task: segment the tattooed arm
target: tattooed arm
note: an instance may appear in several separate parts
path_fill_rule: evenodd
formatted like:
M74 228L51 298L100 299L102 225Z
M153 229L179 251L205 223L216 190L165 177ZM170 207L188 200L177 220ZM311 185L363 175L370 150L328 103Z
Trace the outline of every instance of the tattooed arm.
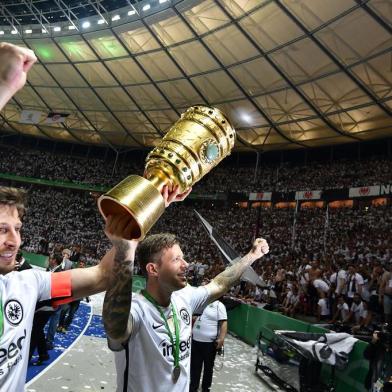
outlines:
M130 335L132 330L132 320L130 311L131 307L132 293L132 282L135 253L138 242L132 241L120 240L117 246L114 258L114 263L111 276L109 280L109 285L105 295L103 307L103 323L108 336L113 340L120 342L126 341Z
M78 268L63 272L58 273L57 275L71 273L72 295L73 298L81 298L107 290L113 277L112 271L116 264L115 260L120 260L121 256L123 261L131 259L133 263L132 248L137 246L130 241L122 240L122 237L127 236L131 228L132 222L128 216L109 216L106 222L105 233L113 245L112 249L108 251L97 266L86 268ZM128 246L130 254L127 253Z
M247 254L239 261L226 269L215 277L210 283L206 285L209 295L209 302L212 302L224 295L229 289L239 281L242 275L248 267L252 265L254 261L260 258L269 252L269 248L265 239L259 238L254 241L251 251Z

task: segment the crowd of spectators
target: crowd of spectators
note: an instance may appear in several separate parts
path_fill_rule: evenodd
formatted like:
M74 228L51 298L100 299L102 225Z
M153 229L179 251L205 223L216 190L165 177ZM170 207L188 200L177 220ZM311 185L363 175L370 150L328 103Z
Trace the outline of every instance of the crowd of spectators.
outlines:
M300 209L296 215L293 209L265 208L243 208L239 205L214 205L210 202L185 202L170 206L154 227L152 232L172 232L179 236L189 264L189 280L196 285L225 269L226 264L215 246L208 237L193 211L195 207L242 255L248 251L254 237L261 234L270 244L271 252L253 267L266 284L262 289L243 282L232 291L232 295L245 301L269 307L291 316L316 315L319 321L339 321L355 329L367 328L382 318L383 308L380 293L381 278L390 269L392 248L392 211L390 205L381 206L329 209L328 220L325 208ZM103 220L98 211L95 194L68 189L30 186L28 210L23 227L23 249L30 252L52 254L67 248L81 247L82 261L90 265L98 262L110 245L103 232ZM392 161L385 159L376 159L364 162L341 162L318 164L304 167L284 165L259 168L257 186L253 182L253 169L218 166L195 187L195 192L235 191L270 189L285 191L302 189L331 188L391 183ZM14 149L14 161L0 158L0 172L39 178L97 184L113 185L128 174L142 171L142 163L120 163L113 178L110 165L100 160L75 159L29 150ZM351 276L355 277L354 291L349 287Z
M260 165L255 176L255 167L240 167L221 164L205 177L195 186L194 191L198 193L231 192L247 192L272 191L285 192L303 190L315 190L337 188L348 188L352 186L365 186L391 183L392 160L380 157L361 161L342 161L317 163L313 162L308 165L282 163L278 165ZM125 159L121 157L116 164L111 160L82 158L56 154L37 150L0 145L0 173L6 173L29 177L94 185L113 186L130 174L143 174L144 163L138 154L137 159ZM14 156L12 160L7 159L10 155ZM236 181L227 181L235 177Z
M295 231L293 228L295 211L291 209L267 209L243 208L237 205L230 207L217 207L204 203L199 205L180 203L170 207L153 228L151 232L173 232L180 238L189 265L189 280L196 285L222 271L226 265L224 260L205 232L194 212L195 207L227 240L241 254L247 252L255 235L261 235L267 239L270 245L271 252L253 267L265 283L265 288L259 288L243 282L231 294L244 301L259 304L266 304L291 316L298 316L319 314L318 320L346 321L349 325L359 323L353 316L346 319L336 315L339 296L347 290L346 286L337 292L336 272L343 270L347 280L349 265L360 275L363 287L361 300L368 306L371 281L376 271L386 271L391 263L392 249L392 213L390 206L330 209L327 224L325 209L300 209L296 217ZM95 264L108 248L109 244L103 233L103 222L98 212L95 199L87 193L49 188L32 188L29 193L29 208L24 225L24 249L31 252L52 253L64 247L72 248L75 244L82 245L83 259L89 264ZM348 297L342 307L352 306L352 298ZM375 292L379 295L379 282ZM382 311L373 306L371 310Z

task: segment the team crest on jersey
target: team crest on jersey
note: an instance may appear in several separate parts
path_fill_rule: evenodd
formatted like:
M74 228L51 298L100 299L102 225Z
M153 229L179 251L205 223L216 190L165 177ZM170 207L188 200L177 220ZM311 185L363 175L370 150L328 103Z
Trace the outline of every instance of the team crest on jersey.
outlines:
M6 319L10 324L14 326L19 325L23 318L23 308L20 302L16 300L12 300L7 301L4 307L4 315Z
M182 320L183 320L186 325L190 325L190 316L188 312L185 308L182 308L180 311L180 316Z

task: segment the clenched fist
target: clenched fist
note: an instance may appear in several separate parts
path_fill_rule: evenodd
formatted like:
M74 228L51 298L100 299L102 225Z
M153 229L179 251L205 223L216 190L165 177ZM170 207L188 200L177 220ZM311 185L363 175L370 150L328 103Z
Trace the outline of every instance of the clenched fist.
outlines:
M269 246L266 240L262 238L257 238L253 243L251 252L250 253L255 260L259 259L260 258L269 252Z
M6 102L19 90L24 86L27 77L27 73L30 69L37 59L33 51L25 48L16 46L8 43L0 43L0 111L5 106Z

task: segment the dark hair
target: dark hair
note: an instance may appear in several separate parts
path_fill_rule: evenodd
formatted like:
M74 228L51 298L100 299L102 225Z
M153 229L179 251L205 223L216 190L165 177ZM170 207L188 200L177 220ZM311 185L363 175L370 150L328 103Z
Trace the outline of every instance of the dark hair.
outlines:
M137 249L137 259L141 268L141 272L143 276L147 277L147 273L146 268L147 264L151 262L156 263L160 261L162 251L170 248L176 244L180 245L177 238L174 234L166 233L157 234L151 235L141 242Z
M21 219L25 212L26 194L27 194L25 190L11 187L0 186L0 206L2 205L11 206L15 206L18 212L19 218Z
M57 265L60 265L61 264L63 259L61 254L57 253L56 253L52 255L51 254L50 259L51 259L56 261Z

